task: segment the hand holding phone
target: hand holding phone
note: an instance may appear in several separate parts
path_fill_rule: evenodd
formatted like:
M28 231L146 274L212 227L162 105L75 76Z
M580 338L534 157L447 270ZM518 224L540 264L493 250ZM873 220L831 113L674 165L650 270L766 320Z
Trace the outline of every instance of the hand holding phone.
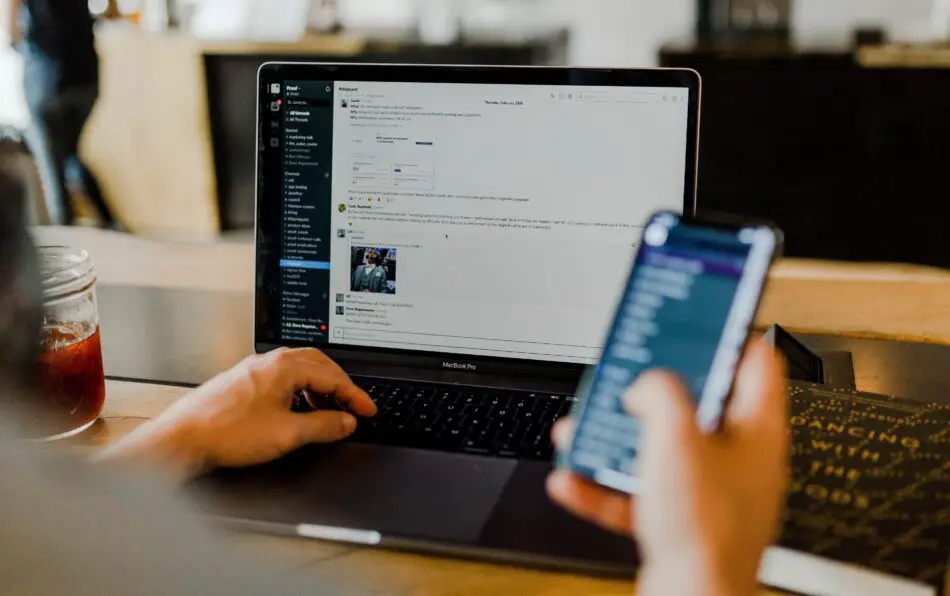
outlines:
M756 591L756 577L763 552L778 533L788 480L788 423L785 369L781 357L765 340L752 339L743 356L724 423L727 432L703 433L696 424L694 398L674 373L655 370L641 376L621 398L628 413L637 417L644 429L638 448L638 472L643 482L643 492L635 497L596 485L567 469L556 470L547 481L550 498L578 516L613 532L635 536L642 557L637 592L643 596L714 593L752 596ZM555 427L554 440L559 449L567 451L575 432L576 422L568 417Z
M561 454L560 465L603 486L630 494L638 492L637 447L641 427L636 419L625 412L620 397L643 372L656 367L676 373L696 400L696 417L699 428L708 433L718 429L733 385L735 373L761 298L771 264L781 245L781 233L772 226L731 221L698 220L662 211L649 218L635 262L612 325L600 364L589 372L579 389L580 405L576 413L577 431L568 451Z

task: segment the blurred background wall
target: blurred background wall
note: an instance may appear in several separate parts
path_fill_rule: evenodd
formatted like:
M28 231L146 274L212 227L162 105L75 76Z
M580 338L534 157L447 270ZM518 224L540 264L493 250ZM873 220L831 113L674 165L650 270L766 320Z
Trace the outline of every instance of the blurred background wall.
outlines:
M695 68L704 76L704 95L699 194L700 208L741 212L773 218L789 232L789 253L794 256L864 260L891 260L950 266L950 239L940 227L950 216L950 109L950 0L89 0L93 11L106 14L97 35L102 71L102 95L83 138L83 150L126 228L134 233L180 238L212 239L228 233L248 234L254 219L255 75L262 61L287 60L632 67L662 65ZM0 125L27 126L18 56L0 41ZM769 11L779 12L790 6L780 27L760 27ZM716 33L697 36L710 9Z
M693 32L696 0L539 0L536 4L539 18L563 24L570 30L568 61L574 65L637 66L656 65L660 46L670 40L685 39ZM799 0L793 10L793 34L796 42L805 45L840 45L848 43L853 30L861 26L879 26L887 29L893 39L911 41L927 38L931 30L930 17L933 4L932 0ZM25 124L27 118L18 84L21 73L16 53L4 42L0 52L0 123ZM412 0L342 0L340 9L349 14L355 24L379 26L412 18ZM480 0L465 0L474 3Z
M659 47L670 40L685 39L693 32L696 0L540 0L535 3L539 18L563 24L570 30L569 63L574 65L647 66L657 64ZM795 41L800 44L840 45L848 43L853 30L861 26L881 26L896 40L914 41L926 38L930 32L931 0L801 0L794 5L792 29ZM341 10L351 15L351 21L357 24L378 26L388 23L398 23L412 13L413 0L342 0ZM26 118L18 85L20 74L17 56L4 42L0 54L0 122L24 123ZM465 0L476 4L480 0Z

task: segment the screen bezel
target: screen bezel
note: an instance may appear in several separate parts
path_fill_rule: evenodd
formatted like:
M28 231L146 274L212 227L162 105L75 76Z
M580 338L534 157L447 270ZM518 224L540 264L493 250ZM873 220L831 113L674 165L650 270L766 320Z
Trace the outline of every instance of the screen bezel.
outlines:
M260 166L260 151L264 144L260 112L267 85L292 80L331 80L395 82L579 86L652 87L684 88L689 90L685 179L682 213L687 216L695 215L701 95L701 78L697 72L687 69L593 69L587 68L354 64L264 63L258 73L258 123L255 226L255 352L262 353L281 347L317 347L346 367L348 363L367 363L443 371L445 360L466 366L468 371L477 374L495 374L560 378L578 378L585 368L583 364L359 346L286 341L268 341L266 321L278 312L279 304L266 293L266 288L276 274L279 257L279 227L273 227L276 204L265 205L261 198L265 175Z

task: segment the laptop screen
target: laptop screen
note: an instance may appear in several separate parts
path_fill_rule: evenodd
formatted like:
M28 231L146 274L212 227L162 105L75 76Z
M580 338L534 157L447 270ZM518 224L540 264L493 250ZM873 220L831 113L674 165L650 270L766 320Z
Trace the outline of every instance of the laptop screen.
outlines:
M287 78L261 82L261 203L279 207L273 259L271 289L278 303L269 325L280 345L346 346L583 364L596 362L646 217L657 209L683 210L694 154L687 147L691 95L689 87L421 82Z

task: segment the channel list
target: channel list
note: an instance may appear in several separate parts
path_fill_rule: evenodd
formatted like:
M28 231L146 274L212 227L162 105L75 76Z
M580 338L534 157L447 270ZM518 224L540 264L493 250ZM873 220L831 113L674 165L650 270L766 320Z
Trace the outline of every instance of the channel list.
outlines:
M305 82L287 82L282 99L283 135L277 142L282 148L282 186L281 315L282 339L310 343L326 340L329 314L330 221L331 195L333 100L333 87L331 83L309 81Z

